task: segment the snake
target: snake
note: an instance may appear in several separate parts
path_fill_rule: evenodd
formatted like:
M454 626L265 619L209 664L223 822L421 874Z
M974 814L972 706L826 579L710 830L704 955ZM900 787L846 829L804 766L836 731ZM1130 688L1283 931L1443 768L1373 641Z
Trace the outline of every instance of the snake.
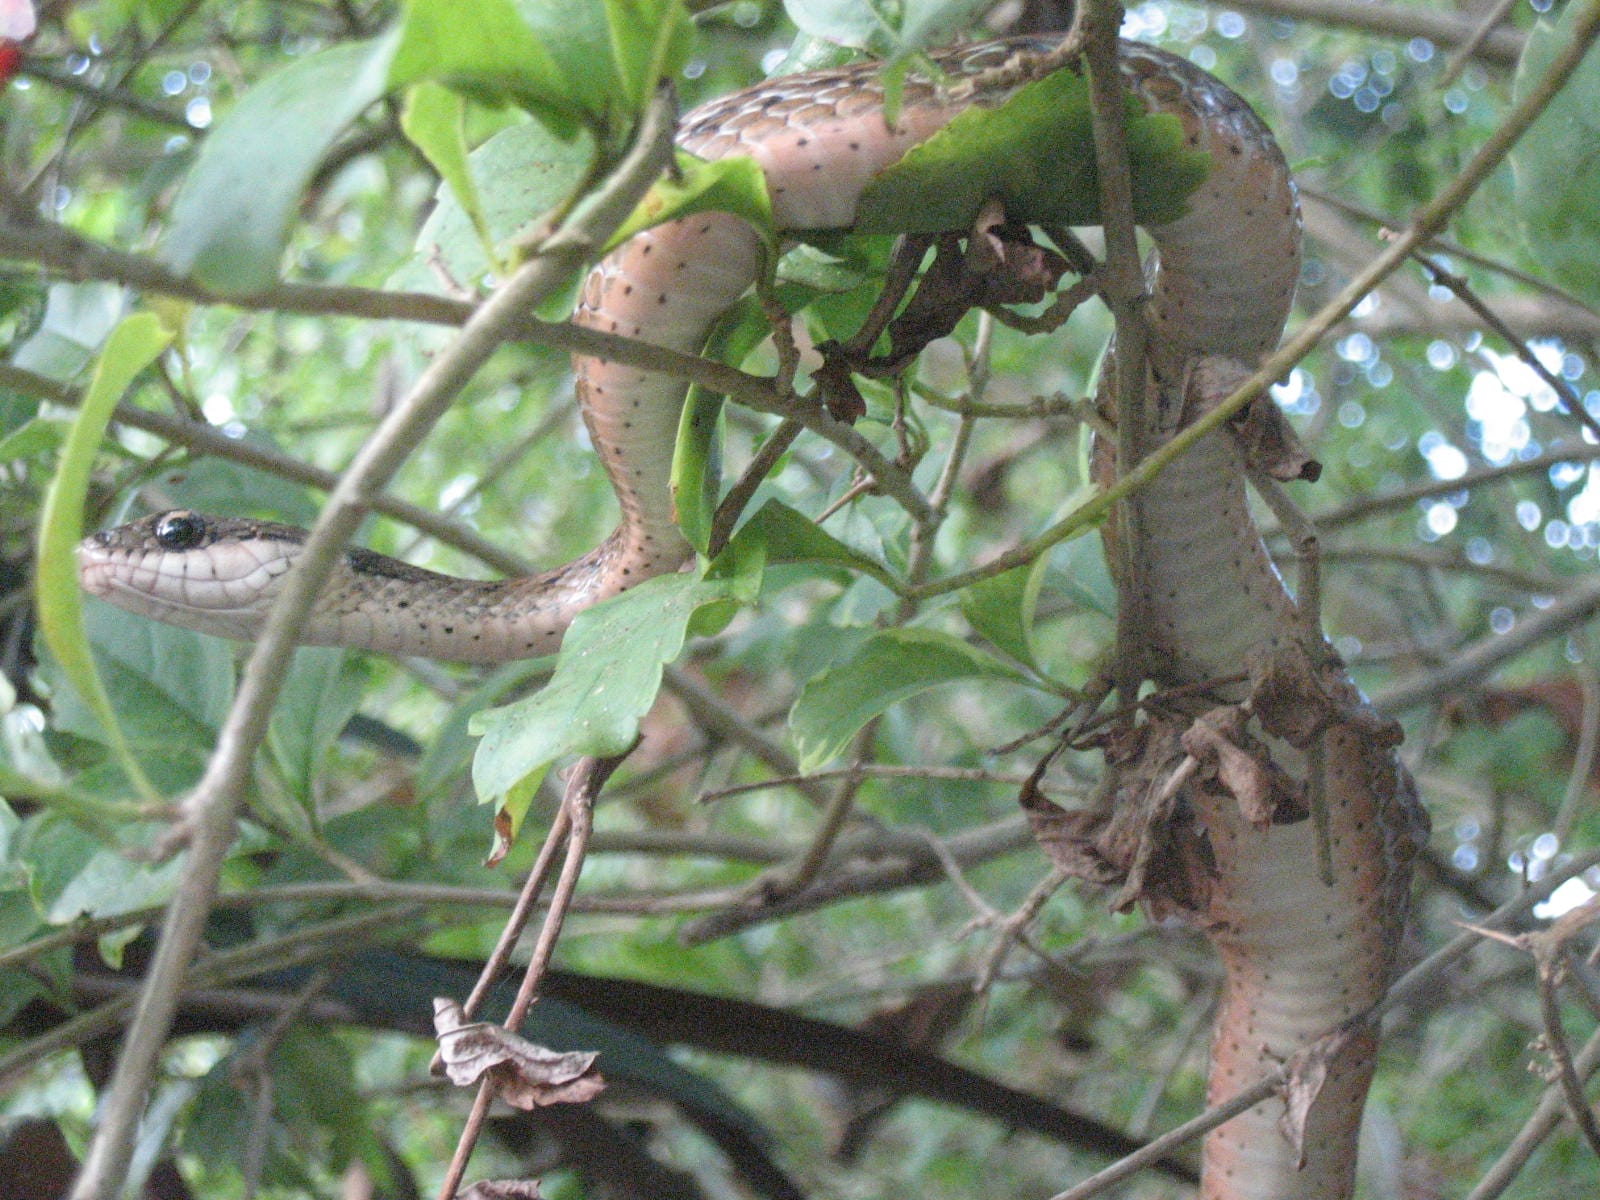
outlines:
M1357 1136L1378 1038L1363 1016L1390 983L1404 927L1411 861L1426 827L1405 775L1337 659L1328 658L1327 684L1343 706L1318 731L1331 881L1319 879L1313 821L1251 822L1229 796L1198 792L1187 814L1210 878L1207 899L1190 915L1215 942L1226 971L1211 1052L1209 1096L1219 1102L1321 1045L1300 1092L1294 1137L1285 1132L1286 1094L1271 1097L1208 1134L1202 1152L1202 1195L1209 1200L1341 1200L1353 1192ZM546 574L498 581L458 580L359 549L347 552L302 635L304 642L491 664L553 651L576 614L653 576L679 569L692 554L674 519L670 464L685 391L682 382L595 355L575 355L573 372L584 421L621 507L622 523L598 548ZM1210 164L1181 217L1147 228L1153 242L1146 306L1156 403L1174 407L1186 364L1210 357L1255 365L1278 344L1299 276L1300 225L1295 183L1271 132L1246 102L1205 70L1153 46L1121 43L1123 86L1149 112L1176 116L1187 145ZM983 93L955 98L949 80L992 75L1022 53L1047 54L1055 40L1013 37L936 54L945 80L904 79L892 122L877 67L867 63L777 78L708 102L681 119L678 145L705 160L746 154L762 168L779 230L849 230L868 184L972 104L995 102ZM1146 672L1158 685L1195 686L1237 674L1245 661L1294 642L1297 610L1253 523L1238 440L1222 429L1201 439L1143 490L1132 544ZM86 591L157 619L236 639L255 636L306 535L287 525L177 510L90 535L80 546L80 576ZM699 352L714 322L749 290L763 265L764 242L741 217L717 211L690 214L638 234L601 259L584 280L573 323L685 352ZM1304 775L1304 757L1279 739L1271 753ZM1223 702L1244 700L1243 684L1212 689Z

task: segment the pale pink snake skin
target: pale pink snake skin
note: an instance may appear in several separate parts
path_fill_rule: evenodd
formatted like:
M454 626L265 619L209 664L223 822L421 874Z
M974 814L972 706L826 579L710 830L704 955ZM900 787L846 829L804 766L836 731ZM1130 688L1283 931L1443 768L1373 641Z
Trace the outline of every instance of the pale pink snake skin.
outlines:
M1334 723L1325 744L1335 883L1319 882L1311 822L1254 829L1231 802L1199 802L1217 873L1209 907L1200 917L1226 962L1227 980L1213 1048L1211 1097L1224 1100L1376 1002L1390 979L1403 926L1417 815L1389 747L1376 744L1360 724ZM488 584L454 580L360 555L333 585L304 640L471 661L495 662L551 651L576 613L648 576L676 569L690 553L673 520L668 478L684 388L677 380L582 356L574 360L584 417L624 510L622 527L596 552L542 577ZM1299 271L1299 218L1293 182L1270 133L1245 103L1206 72L1166 53L1128 43L1123 50L1124 82L1151 109L1174 114L1213 165L1182 219L1150 230L1160 251L1149 310L1158 378L1175 378L1196 355L1217 355L1254 364L1278 343ZM1292 605L1253 525L1234 442L1221 433L1203 441L1144 492L1144 537L1133 550L1142 569L1151 675L1162 685L1192 683L1238 672L1250 653L1292 639ZM681 144L704 158L749 154L765 169L780 229L847 228L868 180L952 119L962 107L926 83L909 82L897 127L888 129L871 65L778 79L703 105L682 122ZM762 254L755 232L734 216L706 213L664 225L632 239L597 266L588 279L575 321L687 352L698 352L713 321L749 288ZM153 519L87 540L82 571L86 587L134 610L227 636L251 637L293 551L294 532L250 522L205 524L178 540L205 544L227 534L227 556L190 560L155 541ZM1278 1126L1284 1103L1272 1099L1213 1133L1204 1145L1202 1194L1215 1200L1339 1200L1353 1189L1357 1133L1377 1040L1367 1031L1335 1055L1309 1121L1303 1169ZM1012 41L967 48L942 57L953 75L999 65L1018 49L1047 49L1048 41ZM426 602L410 597L418 582L434 591Z

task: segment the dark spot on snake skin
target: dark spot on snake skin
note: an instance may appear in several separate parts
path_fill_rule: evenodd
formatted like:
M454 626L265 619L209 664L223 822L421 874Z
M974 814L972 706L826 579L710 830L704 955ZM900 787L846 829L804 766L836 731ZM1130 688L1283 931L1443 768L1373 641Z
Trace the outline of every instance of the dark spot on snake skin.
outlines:
M649 255L653 250L653 243L647 241L643 246L641 252L642 255Z
M668 301L668 295L665 293L661 293L658 297L658 305L666 305Z
M406 600L397 601L396 607L400 609L405 609L410 607L410 601Z
M805 137L797 138L796 145L798 147L806 147L809 143L810 139Z
M861 148L861 143L854 141L848 143L848 148L852 151L859 151Z
M823 169L823 165L820 161L812 164L812 171L819 172Z
M446 625L442 627L442 631L447 635L453 635L455 631L453 626Z
M623 295L631 295L634 289L632 284L626 284L623 289Z
M699 233L703 235L707 234L711 231L712 225L709 221L700 226Z
M674 270L680 271L686 268L687 263L684 259L676 263Z

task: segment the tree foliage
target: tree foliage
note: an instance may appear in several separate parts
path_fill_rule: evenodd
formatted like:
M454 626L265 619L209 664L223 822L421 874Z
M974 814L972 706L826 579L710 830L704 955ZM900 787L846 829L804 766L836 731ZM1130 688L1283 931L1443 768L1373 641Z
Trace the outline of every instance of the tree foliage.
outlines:
M546 1195L1049 1195L1201 1107L1216 970L1197 931L1107 911L1105 896L1070 888L1037 905L1048 871L1016 802L1067 701L1096 680L1116 632L1116 596L1091 524L1060 525L1090 494L1083 404L1111 322L1095 303L1045 337L970 315L896 381L856 380L866 413L832 442L807 415L815 344L852 338L883 284L891 240L858 234L780 246L770 287L723 322L712 345L732 366L763 377L789 362L771 312L795 314L803 397L784 406L691 399L704 435L680 439L676 495L694 541L718 557L586 615L561 657L481 671L302 648L284 663L278 701L243 777L245 810L146 1108L131 1180L208 1196L418 1195L438 1186L467 1106L427 1082L433 997L464 998L551 826L574 758L632 751L603 790L579 890L526 1037L559 1050L596 1050L610 1088L593 1106L493 1117L472 1176L543 1176ZM156 853L211 762L237 696L238 647L79 602L69 582L75 530L170 506L310 524L336 478L484 299L536 257L550 229L589 219L636 144L659 78L672 79L685 108L778 71L877 53L895 90L945 40L1061 23L1049 3L631 0L281 3L46 2L0 99L0 1041L6 1126L0 1193L83 1146L156 931L196 855ZM1412 963L1523 889L1568 877L1548 918L1600 888L1594 794L1600 703L1591 632L1600 526L1593 120L1600 62L1595 55L1427 253L1390 277L1274 390L1325 469L1294 496L1319 524L1328 631L1378 705L1400 720L1436 833L1418 887ZM1423 4L1365 5L1317 24L1255 0L1230 6L1153 2L1133 9L1124 30L1211 68L1257 105L1298 169L1309 235L1298 313L1316 311L1491 137L1589 5L1518 7L1486 37ZM1461 1194L1499 1169L1527 1196L1594 1185L1600 1166L1539 1076L1593 1035L1593 973L1573 955L1543 993L1528 947L1486 945L1392 1014L1369 1120L1367 1195ZM485 360L373 506L361 542L452 574L518 573L574 558L608 533L615 507L575 415L564 332L581 272L552 280L532 321ZM747 166L687 164L634 218L727 207L760 223L765 199ZM1087 799L1102 771L1098 750L1070 749L1044 781L1063 804ZM730 529L715 511L752 460L767 466ZM1190 1148L1127 1194L1181 1195ZM1543 1105L1556 1126L1524 1166L1505 1156ZM1182 167L1152 187L1168 203L1192 180ZM1038 551L1010 570L981 569L1021 545Z

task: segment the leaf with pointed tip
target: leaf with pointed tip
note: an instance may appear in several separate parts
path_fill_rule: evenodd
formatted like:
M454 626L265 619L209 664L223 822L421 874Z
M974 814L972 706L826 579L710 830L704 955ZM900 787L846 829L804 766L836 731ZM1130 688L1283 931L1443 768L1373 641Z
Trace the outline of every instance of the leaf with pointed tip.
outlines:
M947 634L916 627L875 632L850 660L808 679L788 717L803 773L815 770L843 751L858 730L894 704L933 687L949 683L982 679L1028 684L1026 677L991 655Z

